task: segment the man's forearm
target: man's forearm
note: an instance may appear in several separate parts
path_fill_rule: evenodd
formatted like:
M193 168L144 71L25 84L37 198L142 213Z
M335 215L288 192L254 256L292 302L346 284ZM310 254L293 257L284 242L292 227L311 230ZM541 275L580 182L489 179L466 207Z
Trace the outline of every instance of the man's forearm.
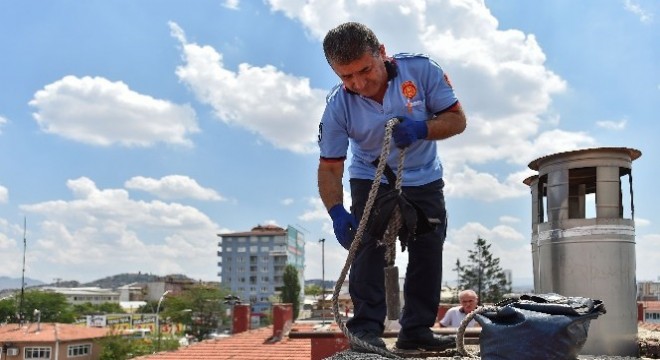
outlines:
M319 194L326 209L329 210L334 205L343 203L343 190L342 181L343 171L338 174L336 170L326 169L320 164L318 172L318 182Z
M427 140L440 140L448 138L461 133L466 129L466 117L460 105L455 111L447 111L437 115L427 121L428 133Z

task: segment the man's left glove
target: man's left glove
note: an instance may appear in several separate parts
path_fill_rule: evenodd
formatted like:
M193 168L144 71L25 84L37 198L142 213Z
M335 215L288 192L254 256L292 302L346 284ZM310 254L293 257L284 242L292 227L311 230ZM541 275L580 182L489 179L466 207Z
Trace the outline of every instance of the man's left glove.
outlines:
M419 139L425 139L428 135L428 129L426 121L417 121L399 115L399 124L395 125L393 129L392 136L397 147L401 149L408 147L414 142Z
M357 221L354 216L347 211L342 204L335 204L328 212L332 219L334 232L338 241L345 249L349 249L353 240L353 235L358 226Z

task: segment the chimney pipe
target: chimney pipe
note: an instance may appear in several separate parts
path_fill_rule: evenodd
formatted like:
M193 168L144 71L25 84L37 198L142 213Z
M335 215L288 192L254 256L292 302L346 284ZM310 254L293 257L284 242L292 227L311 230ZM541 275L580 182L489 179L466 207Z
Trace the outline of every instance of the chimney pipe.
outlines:
M292 304L288 303L280 303L276 304L273 304L272 310L273 318L273 337L280 339L288 333L291 327L293 320L293 309Z
M236 334L250 330L249 329L251 312L250 314L250 304L236 304L233 308L233 319L232 334Z

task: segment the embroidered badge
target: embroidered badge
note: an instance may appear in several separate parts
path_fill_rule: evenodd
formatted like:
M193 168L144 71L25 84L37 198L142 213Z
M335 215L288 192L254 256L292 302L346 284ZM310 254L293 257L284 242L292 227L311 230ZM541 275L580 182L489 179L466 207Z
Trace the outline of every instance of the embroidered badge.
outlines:
M412 112L412 104L411 100L415 97L417 93L417 89L415 85L412 81L408 80L410 81L406 81L401 85L401 89L403 94L407 99L407 105L408 112Z

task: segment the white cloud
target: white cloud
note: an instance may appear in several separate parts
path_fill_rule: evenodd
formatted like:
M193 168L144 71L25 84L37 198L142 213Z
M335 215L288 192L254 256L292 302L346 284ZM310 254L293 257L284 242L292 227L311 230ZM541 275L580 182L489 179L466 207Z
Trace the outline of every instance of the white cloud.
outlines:
M36 277L46 278L54 275L84 280L85 274L102 274L113 268L128 272L150 270L156 270L160 273L185 273L193 278L212 279L216 277L216 254L207 250L217 242L217 234L223 231L209 217L194 207L159 201L137 201L130 198L125 189L99 189L91 179L83 177L66 182L73 196L73 200L55 200L21 206L21 210L35 217L40 216L46 219L31 229L30 237L32 244L30 252L32 273ZM84 273L79 272L81 268L85 269Z
M159 142L178 145L191 146L192 142L187 136L198 131L194 110L189 105L179 105L135 92L122 82L113 82L101 77L84 77L66 76L61 79L45 86L42 90L37 91L29 104L37 109L33 116L42 131L91 145L108 146L115 144L126 146L152 146Z
M278 224L276 220L272 219L268 219L262 222L264 223L262 224L267 225L271 225L275 226L282 227L284 226Z
M311 208L306 210L303 214L298 217L301 221L316 221L314 220L329 221L330 219L328 213L323 203L319 197L309 198L307 201Z
M16 240L13 239L9 233L11 226L6 219L0 218L0 228L8 233L0 232L0 253L8 251L6 250L16 246Z
M176 74L193 92L200 102L210 105L219 119L225 123L246 128L277 147L295 152L304 153L315 151L318 120L313 119L320 119L325 101L325 91L311 88L308 79L284 73L270 65L259 67L244 63L240 64L236 73L224 67L222 54L209 46L202 46L188 42L182 29L176 23L170 23L171 34L181 43L183 54L184 64L176 68Z
M460 259L461 263L465 264L469 255L468 250L475 250L474 244L478 237L485 239L491 246L490 251L495 257L500 258L500 266L504 269L511 269L515 278L524 277L525 274L531 274L532 270L532 262L530 242L527 237L517 231L513 228L507 225L497 225L492 228L489 228L480 223L473 222L464 224L461 228L449 229L443 257L444 279L456 279L449 274L455 266L456 259Z
M651 222L650 220L637 217L635 217L635 226L638 227L648 226L652 223Z
M529 189L522 183L522 179L512 176L502 181L492 174L484 172L479 172L465 164L461 170L456 169L445 175L446 186L445 187L445 192L447 196L463 198L476 198L485 201L492 201L523 196L529 193Z
M619 131L624 130L626 126L627 122L626 118L618 121L603 120L605 121L597 121L596 124L599 127L610 130Z
M2 116L0 116L0 134L2 134L2 127L8 122L6 118Z
M0 186L0 203L6 203L8 200L8 189L5 187L1 185Z
M148 192L157 196L162 199L183 199L188 198L211 201L219 201L226 200L214 190L209 188L205 188L199 185L197 181L187 176L177 175L170 175L157 179L149 178L140 176L136 176L125 182L125 187L129 189L140 190Z
M287 206L292 205L294 203L294 199L288 198L284 198L286 199L282 199L281 202L282 205Z
M239 10L240 0L225 0L222 5L224 7L233 10Z
M639 4L632 0L624 0L623 2L625 10L639 17L639 20L643 23L650 24L653 20L654 14L642 8Z
M499 221L503 223L508 223L515 224L520 222L521 221L519 218L511 216L507 216L505 215L499 217Z
M660 276L658 272L658 259L660 259L660 234L647 234L649 235L637 236L636 239L636 257L637 279L638 281L649 280L657 281Z

